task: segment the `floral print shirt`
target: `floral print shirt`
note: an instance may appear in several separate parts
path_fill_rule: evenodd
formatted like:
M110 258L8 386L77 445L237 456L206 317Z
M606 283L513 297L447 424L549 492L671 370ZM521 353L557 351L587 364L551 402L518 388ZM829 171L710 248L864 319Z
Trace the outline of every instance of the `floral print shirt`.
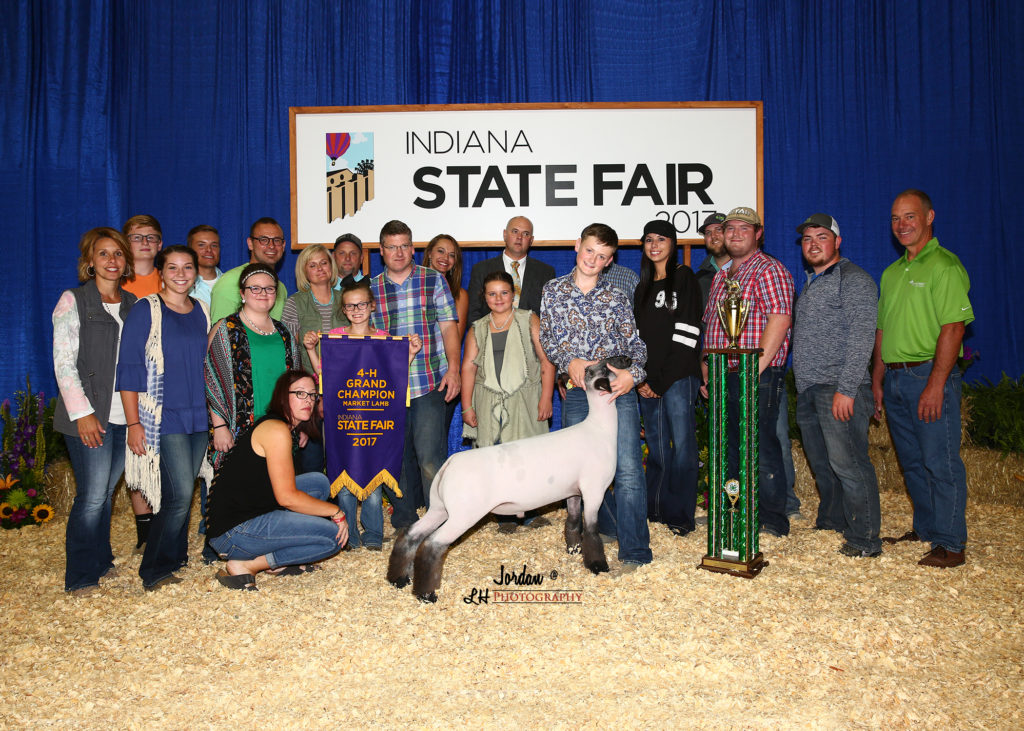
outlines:
M560 373L566 373L572 359L597 360L617 355L628 356L632 361L629 371L637 385L645 380L646 346L640 338L634 317L632 304L625 293L612 284L606 277L600 277L593 289L584 294L574 282L575 268L569 274L551 280L544 286L541 305L540 342L547 356Z

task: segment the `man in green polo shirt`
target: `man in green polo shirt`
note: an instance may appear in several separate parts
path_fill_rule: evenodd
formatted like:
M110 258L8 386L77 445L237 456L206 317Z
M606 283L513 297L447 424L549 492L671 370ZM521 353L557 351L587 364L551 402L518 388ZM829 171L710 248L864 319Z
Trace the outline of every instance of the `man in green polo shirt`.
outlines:
M259 262L276 269L285 252L286 243L281 226L274 218L262 217L252 224L246 243L251 253L249 262L225 272L218 280L211 293L211 320L215 322L230 314L237 312L241 304L241 296L239 288L239 277L246 264ZM278 283L275 302L270 312L271 319L280 320L288 293L283 283Z
M931 233L935 215L930 198L923 192L910 189L896 196L891 213L892 232L906 252L882 274L872 377L876 415L880 415L884 401L893 442L901 464L914 511L913 530L887 542L918 540L931 543L931 550L919 561L919 565L945 568L963 565L966 539L966 473L959 451L961 436L961 384L956 362L961 352L965 326L975 319L968 295L970 278L956 255L939 245Z

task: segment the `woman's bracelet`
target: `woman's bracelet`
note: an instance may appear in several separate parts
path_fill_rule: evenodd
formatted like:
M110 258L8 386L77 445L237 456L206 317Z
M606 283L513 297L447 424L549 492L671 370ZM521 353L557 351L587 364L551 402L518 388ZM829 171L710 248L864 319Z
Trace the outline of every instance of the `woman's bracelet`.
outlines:
M228 425L226 424L219 424L221 425L216 425L213 427L214 429L219 428L228 428Z
M137 425L141 425L141 423L139 422L133 422L135 423L127 424L126 427L127 428Z
M346 519L343 510L339 509L335 514L330 517L331 520L337 524L339 524Z

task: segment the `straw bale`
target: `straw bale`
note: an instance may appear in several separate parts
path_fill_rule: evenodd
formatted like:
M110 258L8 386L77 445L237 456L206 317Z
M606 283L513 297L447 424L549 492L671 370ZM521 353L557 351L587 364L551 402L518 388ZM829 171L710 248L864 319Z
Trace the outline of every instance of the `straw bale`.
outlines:
M970 500L967 515L971 535L967 566L946 571L917 567L924 544L898 543L877 559L846 559L836 552L842 538L798 520L789 538L761 540L769 566L752 582L695 569L705 549L704 528L681 539L660 525L651 525L652 564L621 574L613 543L608 548L614 575L593 576L563 549L560 508L548 513L555 525L505 536L488 520L450 550L437 605L424 605L384 581L388 552L350 551L324 562L323 570L303 577L258 577L259 593L230 592L216 584L213 567L202 566L194 517L189 566L179 572L184 582L152 593L141 591L130 512L115 512L112 539L119 573L86 598L63 593L63 520L5 533L0 541L0 632L0 728L331 728L352 724L377 728L425 727L656 728L1021 728L1024 642L1019 561L1024 509ZM494 588L501 567L544 574L543 589L581 590L582 604L472 605L463 601L473 588ZM887 490L882 493L883 534L902 532L911 524L906 496ZM798 484L811 515L817 503L806 473Z

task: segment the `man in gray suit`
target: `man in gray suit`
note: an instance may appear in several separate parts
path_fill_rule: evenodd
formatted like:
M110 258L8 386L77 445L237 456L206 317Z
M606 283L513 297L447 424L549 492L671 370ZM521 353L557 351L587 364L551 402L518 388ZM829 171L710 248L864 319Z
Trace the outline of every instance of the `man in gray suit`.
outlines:
M489 312L482 295L484 277L493 272L505 270L512 277L516 290L514 307L531 310L539 315L542 291L545 283L555 277L553 266L527 256L534 237L532 221L523 216L516 216L509 220L502 234L505 247L501 255L476 263L472 269L468 291L470 304L468 319L471 324Z

